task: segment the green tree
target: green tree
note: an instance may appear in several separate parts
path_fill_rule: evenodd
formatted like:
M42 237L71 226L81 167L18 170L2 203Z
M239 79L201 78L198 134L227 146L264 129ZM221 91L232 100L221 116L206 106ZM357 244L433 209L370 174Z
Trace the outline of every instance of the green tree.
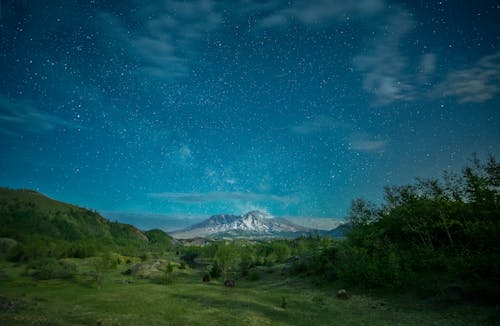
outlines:
M221 270L223 275L224 279L227 279L228 277L238 264L239 260L239 254L238 256L239 251L237 247L233 244L222 244L218 246L218 248L215 257L217 264Z

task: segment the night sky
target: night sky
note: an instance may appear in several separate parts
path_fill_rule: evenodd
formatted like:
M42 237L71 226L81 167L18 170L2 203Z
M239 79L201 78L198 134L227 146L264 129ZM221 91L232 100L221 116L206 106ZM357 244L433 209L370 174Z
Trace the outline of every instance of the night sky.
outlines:
M345 217L352 199L360 197L380 202L384 185L409 183L417 177L439 177L444 170L459 171L475 152L483 158L490 154L500 157L500 6L498 1L400 1L378 0L305 1L167 1L39 1L1 0L0 39L0 186L35 189L57 199L101 211L202 216L223 213L241 214L251 209L263 209L276 216Z

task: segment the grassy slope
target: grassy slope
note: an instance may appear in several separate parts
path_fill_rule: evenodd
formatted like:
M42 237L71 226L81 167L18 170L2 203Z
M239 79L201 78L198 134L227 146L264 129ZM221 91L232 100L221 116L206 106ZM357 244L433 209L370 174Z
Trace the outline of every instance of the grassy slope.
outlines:
M9 276L0 281L0 297L3 301L18 298L26 307L15 311L0 308L0 325L30 324L65 324L84 325L95 324L99 321L104 325L271 325L459 325L486 325L494 320L494 310L467 305L435 305L407 297L377 296L359 293L344 301L335 298L336 288L332 286L317 287L302 279L280 277L277 271L271 274L264 271L262 281L238 281L237 288L226 288L217 281L201 283L201 272L196 270L176 271L174 283L167 285L153 284L147 280L133 279L119 274L123 267L107 272L103 288L98 289L89 285L83 276L71 281L52 280L48 281L34 281L29 278L20 276L22 268L1 262L0 268ZM86 260L73 259L79 264L80 271L85 271ZM283 309L281 302L283 295L288 305ZM125 284L123 280L133 280L133 284Z
M104 239L124 244L132 242L139 244L148 242L147 236L142 232L131 225L111 222L92 211L76 206L54 200L40 193L29 190L15 190L0 187L0 225L4 225L1 236L11 237L18 239L33 235L50 237L59 239L72 240L95 238L100 241ZM154 234L158 239L161 235Z
M49 214L54 213L58 211L64 212L68 212L72 209L80 211L84 211L85 209L77 206L55 200L52 199L38 192L32 190L26 189L12 189L0 187L0 199L4 202L12 203L16 201L28 202L34 204L37 210L43 213Z

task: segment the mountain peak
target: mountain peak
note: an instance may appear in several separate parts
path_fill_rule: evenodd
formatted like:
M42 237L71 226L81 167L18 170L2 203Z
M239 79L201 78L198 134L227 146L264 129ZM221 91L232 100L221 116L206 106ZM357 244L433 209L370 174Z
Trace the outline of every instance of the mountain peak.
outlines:
M178 238L190 238L198 236L205 237L226 235L235 236L263 236L267 237L284 233L303 232L309 230L304 227L296 225L284 219L275 218L267 212L256 210L252 210L241 216L226 214L215 215L202 222L183 230L171 233Z
M274 217L270 214L264 211L256 210L252 210L243 215L243 217L248 217L265 218L272 218Z

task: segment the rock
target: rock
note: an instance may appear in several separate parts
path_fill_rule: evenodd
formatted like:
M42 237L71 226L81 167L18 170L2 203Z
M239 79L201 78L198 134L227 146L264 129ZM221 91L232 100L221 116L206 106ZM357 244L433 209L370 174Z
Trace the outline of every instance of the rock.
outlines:
M229 287L235 287L236 283L235 280L225 280L224 282L224 286Z
M340 289L337 293L336 297L339 299L345 300L349 299L349 295L345 289Z

